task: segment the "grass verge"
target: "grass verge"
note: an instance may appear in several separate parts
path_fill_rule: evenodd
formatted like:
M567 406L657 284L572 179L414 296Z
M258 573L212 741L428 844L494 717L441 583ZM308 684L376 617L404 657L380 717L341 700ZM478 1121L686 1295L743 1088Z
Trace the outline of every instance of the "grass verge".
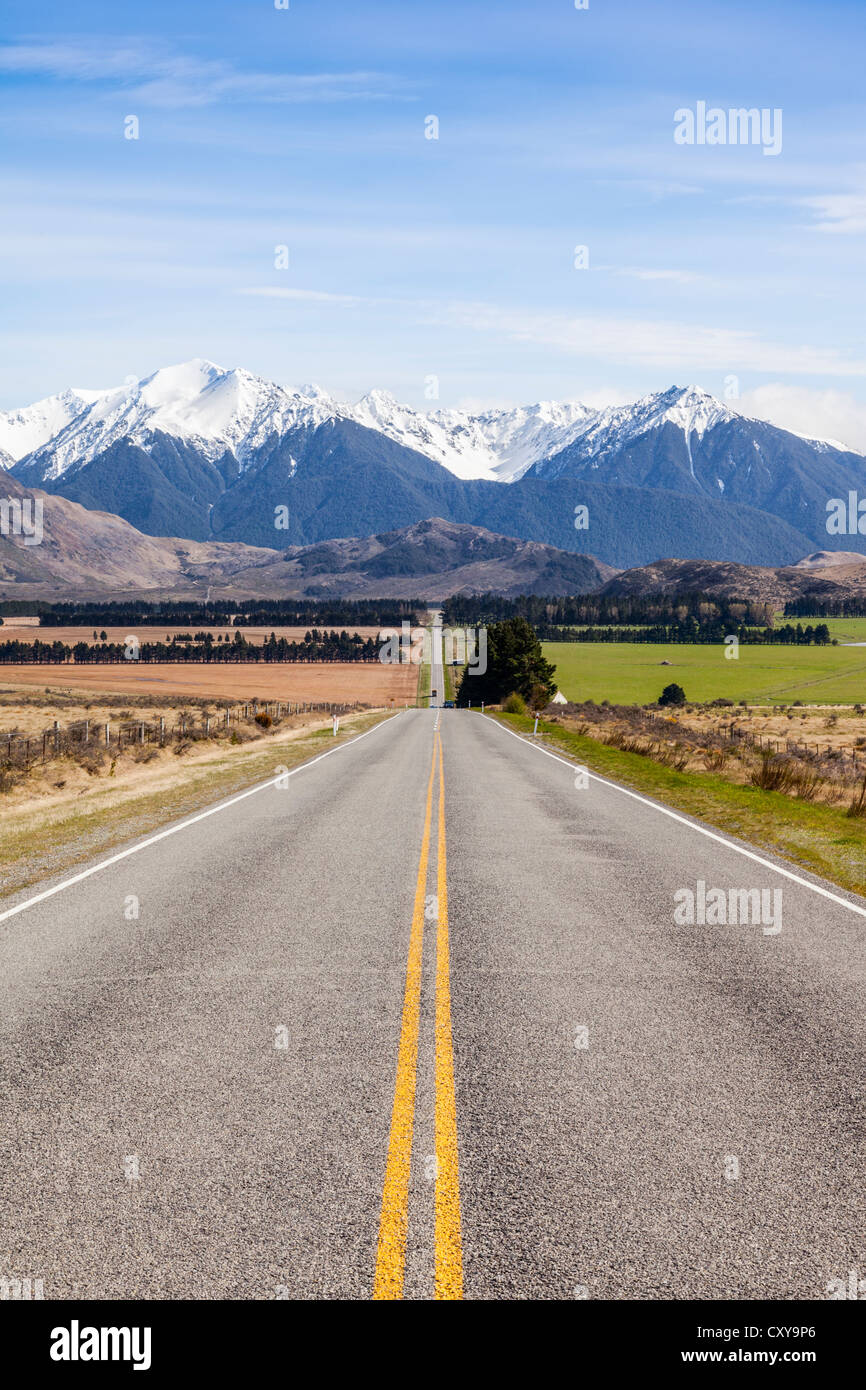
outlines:
M562 753L601 775L695 817L754 846L767 850L858 894L866 894L866 822L848 817L844 808L800 801L782 794L733 784L711 773L681 772L662 766L643 756L604 746L593 739L555 723L539 721L539 731L546 735L542 745ZM527 716L496 714L495 718L518 733L532 733L533 719Z
M50 803L32 803L0 815L0 891L4 897L93 858L272 777L280 767L291 768L393 716L387 712L375 711L340 718L340 730L335 738L330 726L290 731L232 750L222 745L144 777L132 785L115 784L103 777L82 793Z
M429 706L431 687L431 679L432 669L429 663L422 661L419 664L418 684L417 688L416 705L419 707L425 708Z

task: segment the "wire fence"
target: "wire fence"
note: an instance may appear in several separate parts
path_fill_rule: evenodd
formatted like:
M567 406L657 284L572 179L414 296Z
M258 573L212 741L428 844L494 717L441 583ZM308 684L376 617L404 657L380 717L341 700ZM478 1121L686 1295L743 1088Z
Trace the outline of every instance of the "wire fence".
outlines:
M0 732L0 760L8 767L25 767L88 748L102 748L112 752L119 752L132 746L156 745L161 747L173 743L221 737L231 733L233 727L253 721L266 728L285 717L302 714L346 715L364 707L358 702L260 702L255 700L209 713L196 714L181 710L172 723L164 715L152 720L133 719L101 721L93 719L80 720L63 726L57 720L50 728L28 735L16 731Z

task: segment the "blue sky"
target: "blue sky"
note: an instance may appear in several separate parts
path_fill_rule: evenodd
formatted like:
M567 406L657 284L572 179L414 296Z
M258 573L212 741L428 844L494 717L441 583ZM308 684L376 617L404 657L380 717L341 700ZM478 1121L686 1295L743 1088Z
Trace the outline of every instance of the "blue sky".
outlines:
M297 0L281 11L270 0L47 4L7 0L1 56L3 409L73 385L102 387L196 355L290 384L314 381L347 398L376 385L423 409L425 379L438 377L441 406L470 406L570 397L601 404L692 381L721 395L739 390L741 408L866 448L866 347L862 332L866 178L862 71L866 49L866 6L861 3L664 3L594 0L582 11L570 0L409 3ZM782 109L783 143L776 157L750 145L676 145L674 112L697 104ZM589 247L589 267L574 268L575 246ZM425 117L438 116L439 139L425 139ZM275 246L288 246L289 268L275 268ZM139 139L123 138L129 115L139 118Z

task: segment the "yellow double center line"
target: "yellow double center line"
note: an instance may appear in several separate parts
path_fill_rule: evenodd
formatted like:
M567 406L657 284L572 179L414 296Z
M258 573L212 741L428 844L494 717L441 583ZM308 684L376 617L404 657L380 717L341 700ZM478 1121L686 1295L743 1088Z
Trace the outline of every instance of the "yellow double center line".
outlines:
M439 785L437 865L438 914L436 945L435 1057L435 1225L434 1274L436 1299L460 1299L463 1295L458 1153L451 1018L444 777L441 738L436 734L427 791L425 818L410 937L395 1089L383 1192L373 1296L374 1300L401 1299L404 1281L416 1085L426 886L430 846L434 781L438 753Z

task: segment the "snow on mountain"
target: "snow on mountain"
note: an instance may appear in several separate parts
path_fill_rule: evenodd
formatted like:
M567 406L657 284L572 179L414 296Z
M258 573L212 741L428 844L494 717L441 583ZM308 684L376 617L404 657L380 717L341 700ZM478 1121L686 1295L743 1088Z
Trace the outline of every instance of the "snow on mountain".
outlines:
M390 438L441 463L458 477L513 482L533 464L568 445L596 414L580 403L545 403L508 410L492 410L476 416L453 410L441 410L425 414L399 404L390 393L374 390L352 407L341 407L341 412L363 425L379 430Z
M30 462L45 463L45 478L56 479L76 465L84 464L121 439L144 445L159 431L194 445L207 458L213 462L230 449L241 463L271 436L282 436L298 425L316 425L335 414L334 404L322 393L310 397L284 389L240 369L226 370L200 358L160 370L150 376L112 391L94 394L92 404L68 421L53 438L35 451Z
M631 404L610 407L598 413L580 434L580 453L585 457L602 454L614 448L620 448L644 433L670 423L681 429L687 441L693 436L700 439L709 429L736 418L736 414L708 393L695 386L683 388L673 387L663 392L651 394Z
M337 402L316 384L290 391L241 369L226 370L204 359L194 360L159 370L143 380L108 391L72 392L0 418L0 450L42 466L44 479L53 480L87 462L121 439L146 446L158 431L191 444L213 462L229 449L242 465L270 436L282 436L297 427L314 427L337 416L351 420L431 458L462 479L516 480L535 462L568 445L596 414L578 403L547 403L474 415L448 409L425 413L406 407L385 391L373 390L356 403Z
M270 439L339 418L351 420L441 464L458 478L515 482L537 463L542 476L556 476L563 465L558 456L569 448L569 457L592 462L622 449L639 436L670 423L682 431L690 461L692 444L717 426L743 417L698 387L673 387L631 403L597 411L576 402L550 402L473 414L452 410L418 411L397 401L390 393L374 389L355 403L338 402L316 384L289 390L239 368L227 370L201 358L159 370L143 380L105 391L70 390L24 409L0 415L0 466L9 467L9 458L37 464L46 483L92 460L117 441L126 440L144 446L159 432L191 444L212 463L230 450L243 468L252 455Z
M5 467L11 466L5 460L17 461L57 436L64 428L88 409L91 404L107 393L74 388L44 399L22 409L0 413L0 463Z
M597 417L598 412L577 402L542 402L534 405L507 410L493 411L474 417L497 461L493 472L499 481L515 482L535 463L556 453L581 436Z
M496 457L473 417L457 412L438 411L427 415L400 404L387 392L373 389L354 406L344 405L340 407L341 413L368 428L377 430L398 443L419 452L443 465L460 478L495 480Z

